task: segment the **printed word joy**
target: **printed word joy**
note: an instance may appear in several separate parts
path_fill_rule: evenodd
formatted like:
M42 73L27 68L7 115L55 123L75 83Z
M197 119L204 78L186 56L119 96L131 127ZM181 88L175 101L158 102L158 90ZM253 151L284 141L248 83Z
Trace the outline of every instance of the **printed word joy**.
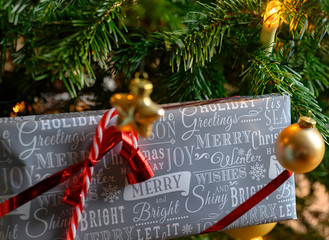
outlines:
M24 186L28 185L32 186L32 176L34 176L34 167L33 165L31 166L18 167L6 168L0 168L0 191L6 194L9 190L10 189L20 189Z

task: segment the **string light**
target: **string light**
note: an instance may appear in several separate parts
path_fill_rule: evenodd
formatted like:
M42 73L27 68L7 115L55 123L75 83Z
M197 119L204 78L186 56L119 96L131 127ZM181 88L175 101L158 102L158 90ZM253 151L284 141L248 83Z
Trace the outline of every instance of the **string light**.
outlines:
M23 112L25 108L25 102L23 101L19 103L15 103L17 104L12 108L13 112L10 113L10 117L16 117L19 112Z
M281 9L281 3L278 1L270 1L267 6L265 12L263 20L263 24L260 36L260 42L265 46L267 46L266 51L270 53L272 52L273 47L275 43L275 37L276 31L279 25L280 20L279 17L279 12Z

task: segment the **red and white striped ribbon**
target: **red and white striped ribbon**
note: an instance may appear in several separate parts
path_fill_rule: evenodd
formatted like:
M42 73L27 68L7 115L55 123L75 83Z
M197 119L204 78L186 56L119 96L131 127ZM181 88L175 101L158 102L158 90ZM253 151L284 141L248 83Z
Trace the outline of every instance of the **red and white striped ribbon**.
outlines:
M100 121L97 127L93 141L90 153L89 158L93 164L92 166L87 166L82 170L87 172L84 173L86 177L82 187L81 199L79 203L75 207L71 221L68 230L67 236L67 240L73 240L75 239L79 221L80 221L82 214L87 194L90 184L94 170L94 166L98 159L104 155L99 153L103 151L101 148L104 138L104 131L109 127L108 124L109 122L116 114L115 108L113 108L106 112ZM136 138L133 134L130 134L133 141L133 145L136 150L138 146L138 142Z

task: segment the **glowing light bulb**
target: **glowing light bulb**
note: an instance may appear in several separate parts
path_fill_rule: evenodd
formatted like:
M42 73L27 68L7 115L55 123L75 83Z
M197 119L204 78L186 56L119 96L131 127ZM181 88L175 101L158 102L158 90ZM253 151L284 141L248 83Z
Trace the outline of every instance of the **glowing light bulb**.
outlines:
M277 28L279 24L279 17L278 12L280 11L281 7L281 3L278 1L270 1L267 6L266 9L264 16L262 29L260 37L260 42L265 46L267 46L266 51L270 52L271 54L275 41L275 35Z

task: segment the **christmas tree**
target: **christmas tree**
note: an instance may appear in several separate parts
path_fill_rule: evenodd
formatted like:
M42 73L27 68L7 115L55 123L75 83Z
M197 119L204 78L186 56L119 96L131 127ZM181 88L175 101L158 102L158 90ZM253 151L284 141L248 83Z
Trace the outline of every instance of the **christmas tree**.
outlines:
M308 115L309 109L317 123L317 127L328 145L329 133L327 129L329 114L328 88L329 84L328 49L328 23L329 0L277 0L275 12L266 12L268 1L258 0L210 0L198 2L191 0L138 0L118 1L72 0L68 1L56 0L29 1L15 0L2 0L0 6L0 52L1 56L0 101L1 117L31 114L51 113L109 108L109 99L115 92L127 92L129 83L136 72L146 72L154 87L152 98L159 103L167 103L250 95L255 96L274 92L287 93L291 96L292 118L295 123L300 115ZM326 155L324 161L317 169L306 175L305 181L309 184L309 194L301 193L298 199L299 227L302 231L296 232L286 225L282 225L273 232L273 236L288 236L294 239L324 239L328 233L329 225L327 221L328 214L308 208L319 186L325 186L325 193L329 189L328 174L329 159ZM198 236L197 239L224 239L228 237L222 233ZM303 228L310 231L303 235Z

